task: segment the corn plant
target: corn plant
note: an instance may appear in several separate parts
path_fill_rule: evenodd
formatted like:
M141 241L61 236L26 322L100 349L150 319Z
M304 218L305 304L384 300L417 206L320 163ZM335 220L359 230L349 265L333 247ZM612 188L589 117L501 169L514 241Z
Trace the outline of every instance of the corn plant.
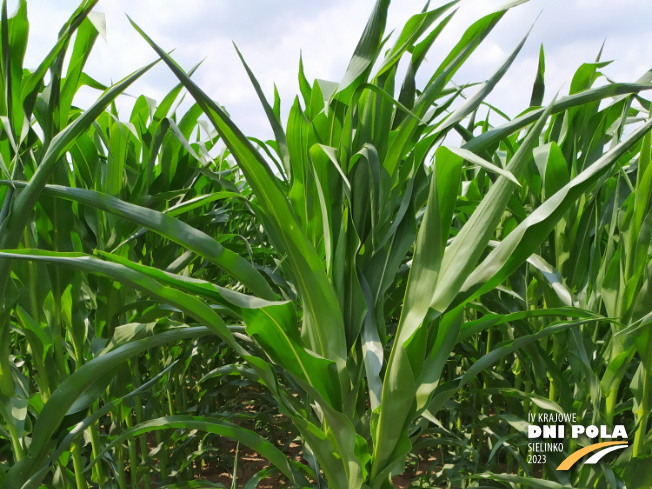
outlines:
M410 449L410 426L423 412L437 413L444 403L480 369L473 367L454 385L438 385L441 369L459 334L461 307L509 277L536 250L575 200L607 173L650 128L647 123L612 149L577 171L578 176L559 188L557 196L524 217L478 266L477 262L495 232L520 176L523 180L527 163L548 115L555 112L555 104L543 111L503 169L476 155L490 146L492 131L469 141L461 151L442 148L436 151L427 197L422 186L414 196L421 195L418 208L425 206L389 359L380 360L384 348L378 346L378 317L384 316L384 290L374 277L388 273L387 269L374 270L374 258L388 264L390 253L384 250L386 229L398 228L396 214L405 198L392 202L393 195L424 167L425 156L442 137L472 111L505 71L516 53L465 104L450 113L434 112L426 123L423 119L463 60L505 11L484 18L467 31L456 48L442 64L418 98L408 92L423 51L409 41L431 17L440 16L447 7L423 14L409 23L371 81L376 90L364 85L379 51L387 6L379 1L344 80L324 98L324 87L302 83L305 112L295 103L284 135L272 107L262 100L275 131L279 159L285 164L284 178L290 206L298 222L280 218L272 183L262 185L270 171L222 111L194 86L160 48L155 48L202 106L238 162L261 203L261 220L267 224L272 242L285 253L284 267L293 278L303 299L302 347L333 361L343 398L356 405L363 385L351 381L351 366L348 380L338 364L363 364L372 412L366 439L369 460L365 465L355 452L360 431L348 439L354 458L343 469L342 487L381 487L391 484L389 476ZM292 257L298 239L296 229L303 229L316 252L323 246L325 269L339 303L343 321L328 315L330 325L319 330L320 307L333 301L325 295L319 305L310 298L316 291L301 290L302 257ZM500 175L483 199L446 248L454 206L465 160ZM289 352L299 347L283 347L251 324L246 325L272 359L314 387L306 372L292 372ZM394 81L392 71L405 45L412 47L412 64L398 101L392 100ZM574 323L547 328L527 339L536 340ZM345 415L348 408L328 402L322 418L330 425L328 410L334 406ZM368 412L366 406L351 417L355 427ZM342 191L333 193L331 181L341 181ZM436 38L441 23L427 36L428 43ZM488 365L492 358L482 358L475 367ZM341 343L346 344L346 361L341 354ZM329 474L321 462L330 484L336 473ZM513 134L523 128L509 124ZM319 132L320 122L331 132ZM319 280L311 267L313 285ZM340 340L331 338L341 330ZM355 199L362 193L364 202ZM383 368L384 376L376 381Z
M198 153L208 152L215 143L214 133L191 146L191 136L198 128L196 107L177 119L173 106L183 87L177 86L155 109L144 96L138 99L129 121L119 122L112 101L148 68L139 71L109 89L82 73L101 24L89 15L96 2L83 2L64 27L56 45L34 73L22 69L28 27L26 2L22 1L16 14L10 19L4 6L2 27L5 127L3 138L2 237L4 245L64 251L108 250L134 258L157 256L152 263L159 266L176 247L147 235L137 243L135 237L144 234L136 223L126 223L111 216L42 195L47 181L66 187L93 189L103 195L116 195L163 209L171 206L170 215L185 215L191 222L210 211L217 214L212 223L203 221L202 227L218 226L227 210L218 206L226 197L235 196L227 212L248 212L226 161L219 170L194 165ZM181 323L169 319L174 311L153 308L129 289L115 287L112 281L31 263L24 265L2 260L2 365L0 369L2 436L11 442L8 458L4 446L2 479L10 466L18 473L39 450L32 442L32 430L44 407L63 382L95 356L124 346L129 341L155 336L161 348L180 339L207 336L207 329L175 331ZM84 460L101 453L107 434L100 431L100 423L114 425L113 435L141 420L146 390L154 385L139 376L139 365L124 356L121 369L104 371L101 363L95 372L103 374L94 396L80 398L64 412L67 427L83 414L94 420L83 434L90 437L90 448L77 435L58 445L56 453L49 438L43 438L39 456L50 461L34 469L44 474L54 464L51 480L57 485L85 487ZM125 460L135 461L135 445L130 442L127 451L120 447L94 468L93 481L106 488L107 468L111 468L119 487L126 487ZM85 84L104 92L96 104L84 112L71 104L76 91ZM235 248L244 256L257 236L248 236L244 244L237 238L248 225L243 218L224 232L222 240L235 240ZM192 266L193 256L183 255L170 269ZM209 185L219 190L204 198L193 198ZM246 259L233 255L224 257L251 268ZM208 246L218 255L223 246L211 239ZM150 360L150 368L168 371L167 366ZM61 72L64 57L72 56L66 73ZM121 405L125 396L134 407L135 413ZM168 165L154 167L160 152ZM140 448L146 461L148 449L142 437ZM214 279L211 266L199 272ZM7 488L15 486L11 475L3 482ZM101 391L111 383L111 387L100 400ZM167 403L158 407L170 415ZM267 258L261 253L259 263L265 265ZM47 411L41 423L49 424ZM124 371L132 363L133 374ZM130 385L136 394L124 392ZM99 407L114 404L114 410ZM49 436L62 434L59 428ZM130 322L127 315L141 323Z
M614 463L593 467L587 464L571 477L555 469L564 456L549 454L550 461L543 471L544 476L575 487L608 487L620 478L636 488L650 485L642 461L647 457L643 448L649 432L640 407L644 399L645 338L625 335L643 329L648 314L645 270L649 255L649 238L646 232L636 231L639 261L638 269L622 266L620 274L615 273L613 251L623 252L633 206L638 206L641 218L631 227L642 230L649 189L644 189L649 142L644 138L625 158L623 166L582 196L563 217L537 253L528 259L528 264L511 278L510 295L501 290L484 296L480 310L485 314L509 315L520 303L529 308L551 308L574 306L612 318L594 325L586 325L541 342L541 347L519 354L516 364L498 366L495 372L516 374L512 383L489 372L472 392L473 414L466 413L466 423L500 441L487 456L492 459L502 452L525 470L525 459L518 457L518 447L525 447L529 439L509 432L504 426L516 425L518 417L525 421L526 412L543 408L561 412L575 412L593 424L625 424L634 444ZM609 104L588 104L580 109L554 115L540 145L533 153L534 163L525 175L531 190L510 203L517 213L529 206L539 207L601 156L605 145L614 146L638 116L647 119L649 102L638 96L634 98L617 97ZM598 61L580 66L571 85L571 94L587 89L601 76L599 69L607 64ZM498 331L473 348L488 351L496 340L496 333L506 338L513 334L508 330ZM492 399L496 418L487 417L486 402L490 395ZM629 283L629 293L617 292L620 283ZM608 286L604 279L609 266L612 270ZM509 148L518 148L518 140L509 140ZM516 395L531 401L511 402ZM647 84L651 73L647 73L639 81ZM549 321L538 319L534 323L544 327ZM517 226L514 217L508 217L511 226ZM626 389L620 384L625 380L630 384ZM533 327L522 321L521 328ZM571 442L571 450L579 448ZM644 172L637 173L640 164Z
M62 29L58 41L36 70L31 72L23 68L28 29L26 2L19 2L17 13L9 19L6 2L2 6L2 111L5 129L2 138L2 173L9 181L29 179L29 183L23 192L12 184L2 189L1 232L2 247L34 246L40 231L52 227L55 231L46 238L54 250L74 250L74 239L70 220L65 217L65 209L57 202L50 202L43 208L37 203L39 193L48 181L68 184L64 156L76 140L111 103L121 92L149 68L140 70L108 90L89 110L82 114L71 104L75 93L81 85L99 86L96 82L83 74L83 67L99 31L88 17L96 2L83 2ZM3 260L0 266L0 335L3 344L0 377L4 424L13 446L13 462L19 464L27 454L26 438L31 428L28 410L38 410L69 372L68 352L61 339L67 326L74 360L78 365L83 355L83 322L70 311L78 297L71 297L80 287L80 281L64 271L31 265L11 269L11 261ZM33 398L29 382L15 365L25 359L12 349L12 310L21 325L21 334L28 339L31 357L38 369L37 385L40 396ZM72 456L77 469L81 464L81 449L76 443L72 448ZM38 204L37 218L32 229L28 225L32 212ZM72 58L67 70L63 72L63 61L68 54ZM26 288L16 288L17 282L26 284ZM9 281L10 273L16 278Z
M109 89L85 112L70 108L79 83L97 83L82 75L97 30L87 17L94 3L82 3L35 81L6 60L21 59L19 25L26 29L25 3L14 18L2 17L5 93L19 94L6 103L13 139L6 135L0 228L3 354L0 360L3 437L11 442L11 459L1 474L3 489L39 487L43 480L56 487L125 487L141 474L146 488L177 473L194 478L196 431L229 438L260 453L293 487L388 488L432 427L461 426L466 412L450 407L473 396L473 408L488 418L482 395L494 392L501 418L472 426L476 459L462 471L446 474L449 484L468 484L480 477L504 484L540 485L516 443L497 455L517 472L502 474L485 469L482 433L510 429L505 414L525 412L509 396L572 411L576 399L598 419L614 419L623 378L631 384L636 433L630 459L633 468L607 472L634 487L644 480L649 400L649 199L649 104L636 94L651 87L646 76L637 83L591 86L599 65L580 68L568 95L543 106L543 54L535 82L531 106L518 117L495 127L478 119L487 96L514 62L528 35L484 83L459 87L452 78L513 4L471 24L420 90L415 77L455 12L457 1L412 16L389 48L385 33L389 0L378 0L341 83L308 80L300 62L299 91L283 127L278 97L270 104L249 67L242 61L273 130L275 141L248 139L229 118L154 41L136 27L181 82L156 108L140 97L128 122L121 122L111 103L147 67ZM265 402L273 404L300 436L305 462L292 461L272 441L232 421L234 415L213 409L188 378L216 378L231 372L266 390ZM592 367L563 345L565 337L583 346L604 336L602 395L582 386ZM548 468L549 488L605 483L595 471L581 470L571 479ZM521 381L529 361L543 358L550 380ZM197 103L180 118L171 107L184 87ZM569 383L553 364L567 361L574 379L573 399L564 391ZM78 28L69 73L61 75L65 49ZM461 148L445 144L452 130L463 137ZM515 389L495 382L500 374L515 378ZM157 449L148 453L147 433L156 432ZM205 362L212 372L194 362L210 357L210 347L222 353ZM24 372L37 372L35 397ZM596 237L589 259L585 255L590 228ZM403 80L396 80L401 59L409 65ZM41 82L47 69L52 74L48 88ZM617 208L627 194L629 199L620 216ZM201 113L214 129L197 123ZM47 341L38 331L47 324ZM42 139L30 126L42 127ZM227 149L215 157L218 143ZM217 335L217 347L206 336Z

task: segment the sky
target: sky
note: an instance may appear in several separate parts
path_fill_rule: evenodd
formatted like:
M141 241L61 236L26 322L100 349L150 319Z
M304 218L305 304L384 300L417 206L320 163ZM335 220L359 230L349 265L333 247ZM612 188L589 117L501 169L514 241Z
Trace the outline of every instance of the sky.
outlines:
M303 57L306 75L311 82L315 78L337 81L341 79L374 4L372 0L136 0L101 0L95 9L106 24L106 39L98 39L85 72L105 85L117 81L156 58L155 54L128 22L126 13L165 50L175 49L173 56L186 70L204 60L193 78L209 95L225 107L247 134L263 138L272 137L264 113L233 47L237 45L271 100L275 83L286 111L298 92L297 74L300 53ZM508 73L487 100L513 117L527 107L537 66L539 47L543 44L546 57L546 101L557 92L567 94L574 71L584 62L594 62L604 41L603 60L615 60L602 71L613 81L634 81L652 67L652 2L644 0L531 0L510 10L454 79L457 84L487 79L496 70L532 26L527 42ZM78 0L27 0L30 33L25 66L35 68L55 42L59 29L77 6ZM421 70L427 79L467 27L482 16L501 7L506 2L491 0L462 0L460 9L435 44ZM162 63L149 72L127 92L134 95L144 94L158 101L175 85L176 80ZM397 33L410 16L420 12L425 4L424 0L394 0L390 7L386 30ZM126 120L134 99L124 95L118 104L122 117ZM89 89L79 93L76 103L83 107L99 94ZM430 9L442 5L443 1L431 1ZM18 1L9 2L10 13Z

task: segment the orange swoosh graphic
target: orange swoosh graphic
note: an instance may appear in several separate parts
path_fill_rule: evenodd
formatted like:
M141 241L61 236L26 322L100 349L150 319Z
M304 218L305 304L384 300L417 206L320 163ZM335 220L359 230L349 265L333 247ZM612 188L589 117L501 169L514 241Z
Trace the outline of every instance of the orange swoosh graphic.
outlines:
M568 470L580 459L585 455L589 453L604 447L616 445L627 445L627 442L604 442L590 445L579 450L570 455L558 466L556 470Z

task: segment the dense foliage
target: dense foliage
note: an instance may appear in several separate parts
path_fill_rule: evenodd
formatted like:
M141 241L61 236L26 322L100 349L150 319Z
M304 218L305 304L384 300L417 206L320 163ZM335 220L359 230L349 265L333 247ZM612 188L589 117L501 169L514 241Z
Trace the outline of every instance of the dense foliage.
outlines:
M426 56L455 12L457 1L414 15L395 37L385 39L389 0L378 0L342 82L308 81L300 64L299 93L283 125L278 96L269 103L250 69L244 64L276 137L272 142L247 137L160 47L135 26L181 82L160 103L140 96L128 118L118 114L113 101L152 65L107 88L83 72L99 30L88 16L97 1L85 0L62 29L58 42L34 72L22 67L29 27L25 0L11 19L4 3L1 23L0 250L0 489L33 488L221 487L211 475L232 471L234 487L278 486L342 489L405 487L405 470L419 487L649 488L652 484L652 307L652 183L650 102L640 94L651 87L652 72L629 84L601 79L601 60L580 66L567 94L542 107L545 85L543 48L529 106L513 120L483 101L513 63L525 39L485 82L456 86L453 76L507 12L502 9L473 23L421 88L415 80ZM527 414L572 412L588 424L625 425L631 445L599 464L555 470L568 453L592 441L577 439L539 465L528 462ZM101 90L101 96L85 111L72 103L83 84ZM243 453L255 453L267 461L242 481ZM183 113L176 107L186 92L195 102ZM444 143L452 132L463 140L459 148ZM400 60L408 65L404 78L398 79Z

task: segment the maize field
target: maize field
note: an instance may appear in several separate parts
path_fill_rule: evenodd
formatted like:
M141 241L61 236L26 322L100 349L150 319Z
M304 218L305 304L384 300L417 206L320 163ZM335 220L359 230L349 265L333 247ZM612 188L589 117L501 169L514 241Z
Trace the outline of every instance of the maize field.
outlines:
M23 66L29 28L27 1L10 17L3 2L0 30L0 489L257 488L363 489L432 488L650 489L652 485L652 159L651 71L623 84L604 77L601 56L578 67L566 90L545 104L545 54L542 46L536 72L522 74L532 101L513 119L485 101L517 57L528 35L482 80L452 81L458 71L514 4L472 22L435 70L421 71L460 2L426 6L401 27L388 18L389 0L377 0L341 81L312 80L299 62L297 98L283 101L263 95L273 80L260 80L237 52L275 137L267 142L240 130L226 111L192 81L193 67L180 67L167 50L131 21L157 60L109 87L84 72L99 32L89 15L99 0L84 0L61 29L58 40L34 71ZM130 113L118 113L115 100L158 62L179 80L161 101L139 95ZM75 106L75 94L85 85L100 94L88 108ZM593 444L610 444L612 454L582 459Z

